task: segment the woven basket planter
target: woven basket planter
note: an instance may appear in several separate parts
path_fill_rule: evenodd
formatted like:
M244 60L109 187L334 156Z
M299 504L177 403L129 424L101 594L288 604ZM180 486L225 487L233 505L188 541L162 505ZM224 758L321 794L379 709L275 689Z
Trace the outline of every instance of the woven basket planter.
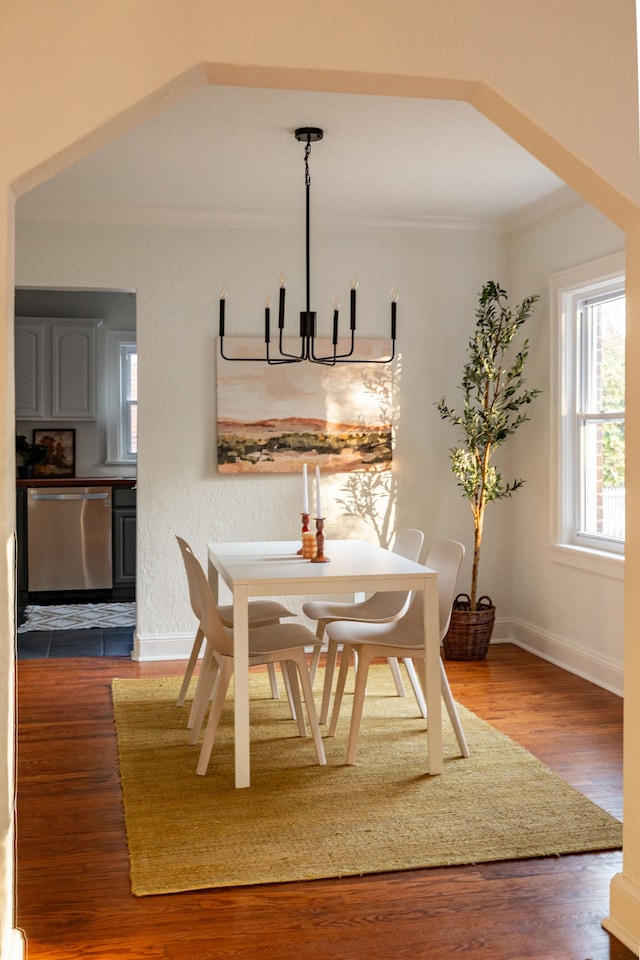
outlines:
M451 660L478 660L485 659L488 651L495 619L495 607L489 597L483 596L477 602L477 610L470 611L470 597L466 594L459 594L454 601L449 628L443 642L445 658Z

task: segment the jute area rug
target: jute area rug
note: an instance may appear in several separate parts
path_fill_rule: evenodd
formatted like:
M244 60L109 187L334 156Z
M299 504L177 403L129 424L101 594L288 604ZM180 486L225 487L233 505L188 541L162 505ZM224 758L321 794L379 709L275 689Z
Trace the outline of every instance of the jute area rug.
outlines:
M266 673L251 673L252 787L238 790L233 787L232 703L228 700L206 777L195 775L199 746L188 746L186 725L189 707L176 708L179 679L113 680L113 695L133 894L141 896L205 888L292 881L620 848L621 824L562 780L525 750L462 707L460 713L473 756L462 760L447 717L445 721L445 760L443 776L425 775L426 742L425 722L418 718L414 699L397 697L387 666L374 666L368 688L356 766L344 765L351 698L346 696L336 738L325 738L327 767L318 767L310 738L302 740L289 716L287 700L271 700Z

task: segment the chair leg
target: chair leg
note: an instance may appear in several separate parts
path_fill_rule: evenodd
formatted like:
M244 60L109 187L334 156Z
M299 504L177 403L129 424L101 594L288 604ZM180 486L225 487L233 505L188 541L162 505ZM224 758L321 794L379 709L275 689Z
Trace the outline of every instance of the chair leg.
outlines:
M325 670L323 686L323 691L319 721L322 725L327 722L333 679L337 657L338 644L329 639L325 662Z
M407 672L409 679L412 688L422 717L425 719L427 718L427 712L426 703L423 690L413 662L410 658L403 658L403 662Z
M305 738L307 734L299 688L298 677L295 667L291 660L281 662L283 673L286 673L288 677L291 700L295 708L294 718L297 722L300 736Z
M321 652L321 646L316 646L313 651L313 652L309 669L309 679L312 689L314 685Z
M291 692L291 686L288 673L283 663L280 664L284 684L290 709L292 719L297 721L297 714L294 699Z
M317 624L316 633L316 637L319 642L318 646L314 649L309 674L310 683L313 689L320 656L321 652L323 639L326 623L327 621L319 620Z
M470 756L470 752L459 717L456 705L452 695L448 679L442 659L440 659L441 692L461 751L462 756L466 758Z
M406 695L405 689L399 669L397 657L388 657L387 660L392 673L396 688L399 697L405 697Z
M307 672L306 662L300 662L292 663L292 669L298 668L298 672L307 710L308 719L319 765L326 765L326 758L314 702L312 688L309 676Z
M233 670L232 658L224 658L219 668L214 686L210 710L204 737L196 770L198 775L203 777L206 773L216 734L221 713L223 708L225 697Z
M267 666L272 696L273 699L280 699L280 694L275 667L275 663L268 663Z
M340 664L338 679L334 696L331 718L328 733L329 736L334 736L336 729L341 705L344 691L351 653L351 647L343 645Z
M204 634L201 628L199 627L194 641L179 694L176 704L179 708L183 706L190 682L194 672L204 638Z
M370 660L367 652L360 651L356 673L355 687L346 759L347 765L354 765L363 710Z
M217 680L219 669L219 663L212 650L207 643L201 667L187 727L191 730L188 742L192 745L196 743L200 733L209 702Z

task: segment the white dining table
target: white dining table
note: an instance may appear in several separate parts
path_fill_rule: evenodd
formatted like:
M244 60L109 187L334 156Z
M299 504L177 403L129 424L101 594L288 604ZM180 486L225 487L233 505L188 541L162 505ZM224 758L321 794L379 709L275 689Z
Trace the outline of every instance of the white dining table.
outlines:
M424 592L425 678L425 695L428 717L425 757L425 771L433 775L442 773L443 763L440 678L440 650L437 572L392 552L361 540L346 539L326 541L325 552L331 561L324 563L315 563L298 556L300 541L208 543L208 576L214 595L217 600L220 580L232 591L234 626L234 717L235 787L250 787L249 667L248 660L248 602L253 598L300 595L336 595L385 591L419 590Z

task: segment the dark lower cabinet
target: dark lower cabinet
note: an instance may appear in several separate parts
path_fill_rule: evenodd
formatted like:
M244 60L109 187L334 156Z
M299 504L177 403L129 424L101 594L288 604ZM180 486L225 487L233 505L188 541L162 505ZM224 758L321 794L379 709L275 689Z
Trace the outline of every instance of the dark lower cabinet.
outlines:
M132 488L113 488L113 600L119 600L123 601L135 599L136 560L136 490Z
M16 515L17 543L17 604L19 612L28 604L28 576L27 553L27 491L23 488L17 488Z
M27 487L18 487L16 493L17 567L17 601L19 620L27 603L78 602L126 601L135 599L136 563L136 492L134 488L112 487L112 545L113 585L112 590L94 591L67 591L62 594L29 594L27 543Z

